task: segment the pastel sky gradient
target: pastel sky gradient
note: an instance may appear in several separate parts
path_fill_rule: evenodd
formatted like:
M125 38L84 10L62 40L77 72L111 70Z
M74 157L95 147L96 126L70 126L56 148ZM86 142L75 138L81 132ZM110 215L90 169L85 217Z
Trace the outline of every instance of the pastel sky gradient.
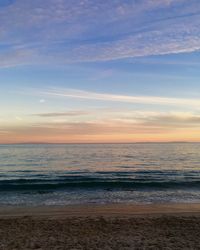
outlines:
M183 141L200 141L200 0L192 0L90 0L0 0L0 143L37 143L44 142L51 143L132 142Z

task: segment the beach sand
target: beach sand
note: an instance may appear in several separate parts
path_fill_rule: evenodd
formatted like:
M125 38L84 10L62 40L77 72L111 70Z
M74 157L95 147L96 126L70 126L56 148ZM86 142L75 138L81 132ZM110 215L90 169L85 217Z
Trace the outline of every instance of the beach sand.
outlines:
M80 206L50 207L0 207L0 249L4 250L19 249L58 249L77 250L81 249L88 250L106 250L115 249L115 250L142 249L200 249L200 204L182 204L148 205L136 205L115 204L111 205L96 205Z

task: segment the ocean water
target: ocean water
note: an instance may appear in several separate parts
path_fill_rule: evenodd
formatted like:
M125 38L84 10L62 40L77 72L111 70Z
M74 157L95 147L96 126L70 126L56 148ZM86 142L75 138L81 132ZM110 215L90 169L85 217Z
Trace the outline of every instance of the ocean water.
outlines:
M51 145L47 144L35 145L0 145L0 205L30 205L32 206L47 205L85 204L92 203L100 204L113 203L139 203L200 202L200 143L139 143L137 144L69 144Z

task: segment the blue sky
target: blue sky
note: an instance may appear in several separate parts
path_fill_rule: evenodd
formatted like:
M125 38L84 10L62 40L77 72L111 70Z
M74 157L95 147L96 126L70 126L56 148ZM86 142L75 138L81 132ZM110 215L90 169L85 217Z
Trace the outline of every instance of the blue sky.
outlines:
M90 0L1 0L0 5L0 143L25 142L117 142L189 140L193 141L200 140L200 133L198 128L200 120L200 61L199 57L200 43L200 3L196 0L114 0L110 1Z

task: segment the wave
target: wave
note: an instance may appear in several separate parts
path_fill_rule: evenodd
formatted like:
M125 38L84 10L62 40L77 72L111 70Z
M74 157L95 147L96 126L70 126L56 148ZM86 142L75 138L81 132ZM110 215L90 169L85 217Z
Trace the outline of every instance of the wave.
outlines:
M132 179L128 178L124 179L120 178L98 178L80 177L76 177L72 176L74 177L70 177L51 179L24 179L8 180L4 180L0 181L0 192L9 191L49 191L61 189L103 189L108 190L119 189L126 190L124 189L130 190L147 189L145 190L160 189L186 189L190 188L200 189L200 179L181 180L177 180L145 179Z

